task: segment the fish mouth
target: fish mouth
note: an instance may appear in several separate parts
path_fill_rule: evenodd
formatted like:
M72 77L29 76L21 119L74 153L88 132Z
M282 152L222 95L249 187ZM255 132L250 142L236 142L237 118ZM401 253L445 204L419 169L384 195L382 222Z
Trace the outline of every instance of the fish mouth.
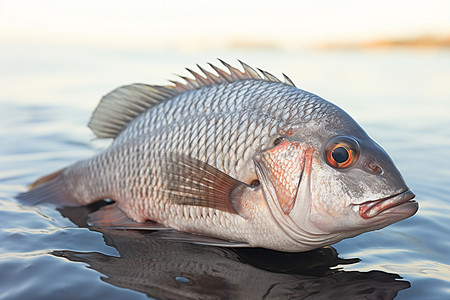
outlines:
M374 217L384 212L392 212L397 211L402 214L408 214L413 215L417 211L418 207L417 201L413 200L415 194L409 189L402 192L395 194L394 195L376 200L367 201L360 204L359 209L359 213L361 217L365 219L369 219Z

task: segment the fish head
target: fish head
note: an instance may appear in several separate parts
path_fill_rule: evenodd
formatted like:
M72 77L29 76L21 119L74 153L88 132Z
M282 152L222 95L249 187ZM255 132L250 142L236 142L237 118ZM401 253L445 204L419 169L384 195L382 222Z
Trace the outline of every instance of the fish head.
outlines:
M348 237L352 237L367 231L376 230L414 215L419 205L412 199L416 196L409 188L387 152L368 136L362 128L346 113L332 104L328 103L332 108L329 113L322 113L320 117L283 131L273 147L263 150L254 157L257 172L266 202L274 218L283 231L295 240L313 248L334 243Z

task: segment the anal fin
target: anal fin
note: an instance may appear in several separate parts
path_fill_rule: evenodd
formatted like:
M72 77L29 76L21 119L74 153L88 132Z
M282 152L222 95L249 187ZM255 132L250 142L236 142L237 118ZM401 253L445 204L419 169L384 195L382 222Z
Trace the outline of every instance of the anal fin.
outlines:
M166 227L162 225L151 221L141 222L137 222L128 217L118 206L117 204L112 204L105 206L101 207L100 209L92 213L88 216L87 224L92 227L123 229L151 230L166 230L171 228Z
M99 210L89 214L87 224L92 227L98 227L101 231L101 228L120 229L149 230L159 231L152 236L162 239L177 242L181 242L194 244L215 246L222 247L250 247L247 243L243 242L222 240L222 239L184 232L178 231L172 228L166 227L160 224L151 221L141 222L137 222L128 217L118 206L117 204L112 204L101 207Z

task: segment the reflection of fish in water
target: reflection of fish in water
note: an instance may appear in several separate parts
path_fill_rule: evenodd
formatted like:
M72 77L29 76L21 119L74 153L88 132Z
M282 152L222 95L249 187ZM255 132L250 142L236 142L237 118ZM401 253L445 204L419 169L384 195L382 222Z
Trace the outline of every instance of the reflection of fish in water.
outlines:
M410 286L408 282L397 280L400 276L379 271L363 272L352 271L347 272L331 268L339 265L355 263L358 259L339 259L334 249L329 247L301 253L285 253L262 249L239 249L215 247L166 240L167 236L159 237L159 232L153 233L132 230L126 231L110 229L101 229L107 244L114 247L118 250L120 257L115 257L93 252L54 251L53 255L88 264L93 269L105 275L102 280L114 285L139 291L158 299L311 299L375 299L393 299L399 291ZM66 216L70 214L73 221L75 208L65 209L61 212ZM84 224L75 221L79 226Z
M331 267L358 262L358 259L340 259L333 248L329 247L301 253L285 253L262 249L237 249L216 247L171 241L170 236L133 230L125 231L103 228L101 231L107 244L117 249L121 257L114 257L95 252L53 251L53 255L89 264L89 267L105 275L102 280L114 285L139 291L158 299L311 299L386 299L393 299L400 290L408 288L410 284L405 281L399 281L400 276L379 271L363 272L352 271L347 272ZM97 207L89 207L60 209L61 213L79 226L84 227L87 214Z
M370 138L352 118L341 109L313 94L296 88L288 78L283 83L269 73L262 71L263 78L253 69L242 63L244 73L224 63L229 72L213 67L218 76L200 68L204 76L191 71L196 80L186 78L186 84L176 83L172 87L136 84L118 88L104 97L93 114L89 125L98 138L114 138L112 145L97 156L76 163L60 171L42 178L36 182L31 190L18 196L20 200L29 203L51 202L63 205L85 205L107 197L117 202L92 214L91 225L102 227L126 227L151 228L150 220L178 230L238 242L244 245L287 251L308 251L371 230L378 229L413 215L418 207L414 197L386 152Z

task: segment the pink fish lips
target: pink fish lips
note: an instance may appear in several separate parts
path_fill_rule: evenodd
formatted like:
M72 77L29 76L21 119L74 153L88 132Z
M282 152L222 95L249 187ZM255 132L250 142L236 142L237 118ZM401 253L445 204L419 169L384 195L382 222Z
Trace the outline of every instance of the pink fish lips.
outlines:
M406 191L387 197L375 200L368 201L360 204L359 211L360 216L365 219L369 219L374 217L384 212L389 213L396 213L407 214L411 213L411 215L416 212L418 207L417 202L413 200L415 194L410 190L406 190Z

